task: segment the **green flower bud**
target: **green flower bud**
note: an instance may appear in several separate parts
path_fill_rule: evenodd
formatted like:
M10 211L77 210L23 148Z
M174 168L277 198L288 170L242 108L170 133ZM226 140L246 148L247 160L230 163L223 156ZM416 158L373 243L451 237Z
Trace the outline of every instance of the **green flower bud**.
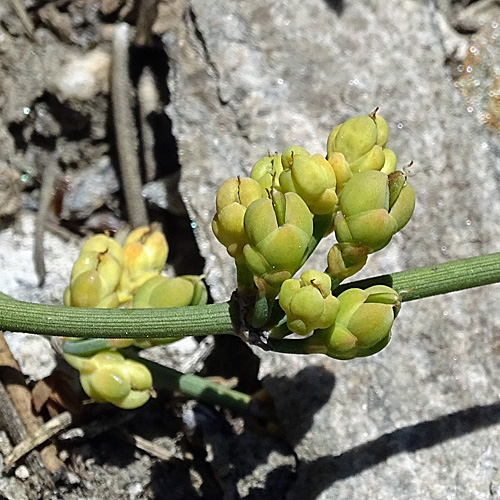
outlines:
M281 156L282 160L282 165L284 169L291 169L295 160L296 160L298 156L303 156L307 158L311 156L306 149L300 146L292 146L287 148Z
M205 305L207 301L207 290L201 278L197 276L188 275L174 278L168 278L161 276L157 276L150 279L139 288L134 296L133 303L133 308L158 308L181 307L195 305Z
M388 128L386 120L377 114L378 108L367 116L355 117L348 120L334 129L329 136L327 143L327 159L334 165L339 166L342 162L337 158L330 161L333 156L339 154L343 156L352 173L362 172L368 170L375 170L390 173L395 170L395 156L393 152L385 147L388 136ZM337 176L338 190L339 194L345 182L339 182L338 169L334 166Z
M349 359L374 354L387 345L390 337L390 332L395 316L395 311L400 308L401 300L399 294L387 286L377 285L364 290L351 288L339 295L340 308L334 325L326 329L317 330L307 340L310 352L323 352L332 357L339 359Z
M216 237L227 249L230 256L235 257L242 253L243 246L248 242L244 230L244 217L248 206L254 201L262 197L262 189L260 185L256 180L249 178L238 178L227 179L218 190L216 201L216 214L212 223L212 229Z
M395 154L391 149L387 148L383 148L385 161L381 171L388 175L392 173L396 170L397 166L397 159Z
M331 279L327 274L312 270L303 272L299 280L289 279L283 282L280 290L279 303L287 316L287 326L293 332L300 335L305 335L316 329L322 329L330 327L335 321L340 305L338 299L331 294Z
M335 218L334 227L339 243L361 244L367 246L373 252L379 250L388 244L393 235L407 223L413 212L414 206L414 192L410 186L403 182L403 186L399 189L401 178L399 174L391 174L391 178L382 172L370 170L356 174L351 180L346 183L339 198L339 205L340 209ZM391 190L396 194L391 198Z
M332 131L328 139L327 146L328 155L338 152L344 155L346 161L350 164L354 162L369 152L377 144L378 134L375 117L370 116L360 116L351 118Z
M96 270L90 270L82 273L74 280L71 285L67 287L64 293L64 305L73 307L98 308L116 308L119 304L117 294L113 292L107 296L103 290L103 285L104 281Z
M336 192L336 178L335 173L330 163L320 155L309 155L306 150L297 146L295 146L285 151L283 155L283 163L284 169L280 176L280 182L281 190L285 192L296 192L306 203L312 213L317 215L324 214L333 213L336 207L338 200Z
M387 142L388 138L388 125L385 119L381 116L376 114L379 108L377 108L368 116L372 117L373 115L377 129L377 143L380 147L384 148Z
M273 188L280 189L279 177L283 169L281 159L281 155L269 156L262 158L255 163L250 174L250 177L258 182L261 186L264 192Z
M389 202L390 212L397 222L399 231L407 224L413 213L415 204L415 194L413 188L406 182L406 178L402 172L393 172L389 177Z
M313 232L313 217L307 206L300 196L292 192L284 194L273 192L272 199L266 198L258 199L251 204L246 211L244 219L245 232L248 242L243 249L246 265L254 275L263 279L271 288L278 289L283 281L292 277L301 265Z
M109 402L121 408L132 409L143 405L148 401L153 382L151 374L145 366L138 362L126 359L118 352L110 350L104 350L88 358L81 358L74 355L64 354L66 361L80 372L80 381L83 389L87 395L97 402Z
M336 176L336 185L337 193L340 194L346 182L347 182L352 178L353 174L346 161L344 156L340 153L334 153L328 157L328 162L331 164Z
M327 260L328 265L327 270L328 274L338 279L343 280L353 275L363 268L366 263L368 254L370 253L370 249L364 245L354 244L336 244L328 251Z
M374 145L370 150L370 151L353 162L349 166L350 170L355 174L356 173L368 170L381 170L385 163L385 156L384 151L379 145Z
M118 306L118 299L116 292L123 270L123 250L113 239L103 235L98 235L91 238L83 245L81 253L74 265L71 273L70 284L64 292L64 302L65 306L113 308Z
M161 308L180 307L196 305L205 305L207 302L207 292L205 284L199 276L189 275L173 278L168 278L161 276L157 276L150 279L139 288L134 296L132 308ZM143 349L152 347L158 345L168 344L179 340L179 338L161 338L157 339L137 339L133 341L135 345Z

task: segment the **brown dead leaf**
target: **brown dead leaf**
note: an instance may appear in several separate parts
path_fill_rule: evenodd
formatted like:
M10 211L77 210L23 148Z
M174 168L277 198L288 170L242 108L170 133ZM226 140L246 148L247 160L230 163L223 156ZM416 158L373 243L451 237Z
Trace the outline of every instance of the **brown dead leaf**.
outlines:
M52 418L65 410L70 411L73 415L78 414L82 411L82 404L80 395L75 389L70 377L66 373L56 370L48 377L37 382L32 390L33 406L36 412L40 413L44 407Z

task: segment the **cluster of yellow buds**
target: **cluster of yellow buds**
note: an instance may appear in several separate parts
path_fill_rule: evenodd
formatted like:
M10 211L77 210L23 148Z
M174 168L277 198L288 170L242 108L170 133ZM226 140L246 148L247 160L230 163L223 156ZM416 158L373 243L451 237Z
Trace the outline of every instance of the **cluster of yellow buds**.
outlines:
M74 265L71 273L70 284L64 292L64 305L78 307L90 307L113 308L119 305L117 290L123 270L124 261L123 248L111 238L101 234L89 239L83 246L79 256Z
M64 306L109 308L126 307L142 308L161 307L180 307L192 305L203 305L207 303L207 289L199 276L186 276L167 278L160 274L164 267L168 256L168 245L165 237L155 224L132 230L122 246L109 236L101 234L90 237L82 247L81 252L73 267L69 284L64 293ZM134 345L141 348L173 342L178 339L167 338L150 340L138 339L112 339L107 342L105 349L90 357L66 353L65 358L71 365L80 371L80 380L85 393L98 402L108 401L122 408L133 408L143 405L149 398L152 380L149 370L139 362L126 359L117 350Z
M254 316L246 319L255 329L264 326L278 337L282 336L284 320L274 325L272 307L268 307L265 319L255 319L258 301L265 295L268 303L279 295L279 304L285 315L288 331L308 338L306 344L311 352L320 352L343 359L366 355L377 351L388 341L391 325L400 304L399 294L386 287L365 290L353 289L336 296L330 291L344 279L353 275L365 265L368 255L385 247L394 235L406 225L414 211L415 195L404 174L397 170L397 159L393 151L386 147L389 129L386 120L376 113L378 108L368 115L352 118L334 128L328 137L326 155L311 154L301 146L291 146L282 153L261 158L254 165L248 178L239 177L227 180L218 191L213 228L214 234L235 260L238 273L238 290L241 296L255 295ZM337 241L328 253L326 274L315 271L305 271L298 280L292 277L306 261L321 238L334 230Z
M132 299L139 287L150 279L160 274L164 267L168 256L168 244L162 232L154 225L148 226L140 227L132 231L128 236L123 247L124 261L124 271L120 279L119 292L121 302L126 302Z
M154 225L141 227L131 232L128 236L123 247L112 238L103 234L96 235L88 239L82 247L79 257L73 266L69 285L64 292L64 306L87 307L115 308L132 300L134 294L141 285L151 278L159 275L165 265L168 254L168 244L162 232Z

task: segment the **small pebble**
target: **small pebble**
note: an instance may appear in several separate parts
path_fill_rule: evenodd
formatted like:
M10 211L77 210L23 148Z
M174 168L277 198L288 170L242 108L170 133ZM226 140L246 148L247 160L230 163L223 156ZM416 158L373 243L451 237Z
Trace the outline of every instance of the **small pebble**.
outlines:
M24 480L28 479L29 475L29 471L27 467L24 465L20 465L22 466L17 467L15 471L15 476L19 479Z

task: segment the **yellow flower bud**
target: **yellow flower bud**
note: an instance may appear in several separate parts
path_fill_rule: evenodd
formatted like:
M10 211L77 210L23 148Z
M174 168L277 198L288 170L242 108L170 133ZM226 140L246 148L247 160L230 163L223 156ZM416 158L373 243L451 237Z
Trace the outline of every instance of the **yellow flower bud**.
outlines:
M205 284L199 276L187 275L174 278L166 278L162 276L157 276L150 279L141 286L137 291L133 299L133 303L132 307L136 308L171 307L181 307L195 305L205 305L207 302L207 292ZM157 345L162 345L171 343L180 339L178 338L160 338L158 339L138 339L134 340L134 344L138 347L145 349Z
M158 275L164 267L168 254L168 245L164 235L161 231L157 229L157 224L138 228L131 232L126 239L123 251L124 255L124 271L120 282L119 291L120 302L124 303L129 301L140 286L150 278Z
M261 186L264 192L273 188L280 189L279 178L283 168L281 159L281 155L269 156L262 158L255 163L250 174L250 177L258 182Z
M260 185L256 180L249 178L238 178L227 179L218 190L216 201L216 214L212 223L212 228L215 236L227 249L230 256L235 257L242 253L243 246L248 242L244 230L244 218L247 207L254 201L262 197L262 189Z
M367 246L372 252L379 250L388 244L394 234L407 223L413 212L415 202L414 193L400 172L396 172L388 176L382 172L369 170L355 174L345 185L339 197L339 206L340 210L335 217L334 226L338 242L344 244L354 244Z
M188 275L174 278L166 278L162 276L157 276L150 279L141 286L136 293L133 300L133 307L138 308L181 307L193 305L204 305L207 301L207 293L206 288L202 280L197 276Z
M363 268L367 261L367 257L371 250L366 246L358 244L335 244L329 251L327 257L328 266L327 269L328 274L338 279L343 280L353 275Z
M344 172L346 165L354 173L370 170L382 171L388 174L394 171L396 167L396 158L394 152L385 147L388 136L388 128L386 120L377 114L378 108L367 116L359 116L350 119L336 127L330 134L327 143L327 158L333 166L337 176L337 193L340 193L345 182L349 180Z
M96 235L88 240L83 246L80 255L73 266L69 285L64 293L64 304L68 306L83 307L113 308L118 306L118 299L116 293L117 287L121 277L123 268L123 250L115 241L104 235Z

